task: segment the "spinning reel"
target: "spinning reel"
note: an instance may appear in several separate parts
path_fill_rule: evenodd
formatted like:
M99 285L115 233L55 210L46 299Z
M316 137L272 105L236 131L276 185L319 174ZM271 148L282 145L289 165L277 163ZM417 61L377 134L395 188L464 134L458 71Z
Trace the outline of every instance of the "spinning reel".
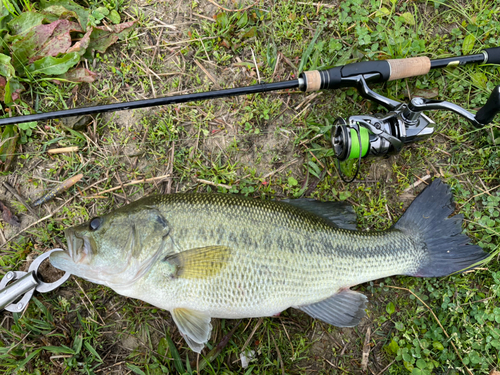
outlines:
M500 85L495 88L484 106L474 115L458 105L445 101L430 100L417 97L413 98L409 104L401 103L390 99L376 93L369 88L363 75L349 77L360 94L364 97L387 108L389 112L382 114L350 116L347 120L339 117L335 122L332 131L331 141L337 161L337 165L340 176L344 182L349 183L355 179L359 172L361 158L372 157L386 157L399 153L404 145L429 138L434 132L434 122L422 112L429 110L446 110L454 112L465 118L476 127L480 128L492 121L495 116L500 110ZM354 163L358 164L353 172Z

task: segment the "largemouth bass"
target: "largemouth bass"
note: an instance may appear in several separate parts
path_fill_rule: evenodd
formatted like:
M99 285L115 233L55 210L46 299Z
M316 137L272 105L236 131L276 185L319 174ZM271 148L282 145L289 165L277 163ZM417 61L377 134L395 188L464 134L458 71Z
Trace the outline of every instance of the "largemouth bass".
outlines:
M380 232L355 231L355 214L351 207L341 202L319 202L311 200L266 201L225 194L177 194L147 197L83 224L66 230L68 251L52 253L50 260L55 267L99 284L106 285L122 295L142 300L171 312L174 320L191 349L199 353L211 336L211 318L241 318L273 316L290 307L299 309L316 318L338 327L351 327L357 325L365 314L367 298L361 293L350 290L351 286L393 275L407 275L423 277L443 276L473 267L488 256L480 247L468 244L471 240L461 233L462 215L447 217L455 210L449 187L436 179L414 201L399 221L388 230Z

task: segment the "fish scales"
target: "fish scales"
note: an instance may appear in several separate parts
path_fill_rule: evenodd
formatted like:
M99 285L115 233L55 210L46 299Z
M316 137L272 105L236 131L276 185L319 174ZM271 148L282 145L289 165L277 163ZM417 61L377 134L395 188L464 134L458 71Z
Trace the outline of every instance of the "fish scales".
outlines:
M200 308L215 317L233 317L273 315L291 306L310 303L330 296L333 290L348 287L365 281L390 275L396 270L400 273L410 270L417 259L410 252L415 250L410 240L397 231L376 233L339 230L323 219L290 206L271 201L254 201L228 195L193 194L157 197L146 203L157 206L172 228L170 235L180 249L198 248L216 243L230 248L234 251L231 262L216 278L201 280L171 280L162 276L169 273L169 264L158 262L144 281L137 284L134 297L144 296L155 285L164 285L156 295L147 296L153 301L163 301L160 306L167 309L177 306L189 308ZM211 237L207 233L207 226L217 228L216 235ZM175 235L178 229L183 237ZM193 223L193 216L197 218L197 223ZM200 237L200 229L204 232Z
M97 283L106 285L123 295L143 300L171 312L174 320L191 348L199 353L211 336L210 318L236 318L273 316L290 307L295 307L314 317L334 325L348 327L358 324L365 314L366 297L348 288L367 281L399 274L425 277L446 275L472 266L488 256L478 246L468 245L469 238L461 233L461 217L446 218L453 212L451 193L446 185L437 180L418 197L399 221L387 231L371 232L342 229L350 214L343 204L310 202L306 200L283 202L258 200L226 194L176 194L145 198L81 225L67 230L68 251L51 254L51 261L54 266Z

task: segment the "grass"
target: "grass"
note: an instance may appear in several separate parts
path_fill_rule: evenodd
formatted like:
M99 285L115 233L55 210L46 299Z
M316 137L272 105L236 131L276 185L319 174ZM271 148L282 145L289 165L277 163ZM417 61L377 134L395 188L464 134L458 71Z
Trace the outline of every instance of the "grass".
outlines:
M150 193L187 191L237 193L263 199L306 196L324 200L347 200L355 205L360 229L383 230L391 226L419 190L408 188L426 174L439 175L451 186L459 212L465 216L465 233L492 255L492 260L480 271L438 279L399 277L378 280L356 287L370 298L367 318L357 327L350 329L333 328L292 309L273 319L213 320L214 328L207 352L235 327L227 345L221 352L206 360L191 353L167 312L137 300L123 298L107 288L73 278L55 293L37 294L23 314L2 313L0 328L0 368L2 372L23 374L180 373L214 373L359 373L367 327L371 328L368 371L373 374L456 374L463 373L486 374L499 367L500 349L500 269L498 265L500 223L499 154L500 129L498 120L478 131L454 114L443 112L427 113L436 123L435 135L427 141L406 147L398 156L362 161L360 180L345 186L336 173L328 136L335 117L381 111L350 88L314 95L295 92L279 92L102 115L86 120L83 132L67 130L57 119L20 131L22 142L10 173L0 179L11 182L31 202L64 179L83 172L84 179L59 198L38 208L39 217L51 216L1 246L0 273L25 268L31 256L57 246L64 229ZM86 61L100 75L92 84L55 84L49 80L32 80L23 97L25 102L42 111L231 87L296 78L299 69L306 70L365 60L422 56L437 58L473 53L498 45L500 1L373 1L351 0L321 4L283 1L260 1L247 11L225 12L210 2L198 1L91 2L90 7L119 11L122 22L136 20L136 28L125 40ZM471 66L431 71L428 75L372 87L379 93L401 102L419 93L437 93L436 99L448 100L473 111L484 104L492 89L500 82L498 65ZM36 221L12 195L2 194L2 200L21 218L23 227ZM87 197L137 179L168 175L164 181L132 185L92 199ZM79 153L48 156L46 149L78 145ZM241 368L240 354L244 345L256 354L246 370ZM1 221L0 229L7 240L20 231ZM251 4L219 0L220 5L234 10ZM430 307L432 312L408 291L390 287L408 288Z

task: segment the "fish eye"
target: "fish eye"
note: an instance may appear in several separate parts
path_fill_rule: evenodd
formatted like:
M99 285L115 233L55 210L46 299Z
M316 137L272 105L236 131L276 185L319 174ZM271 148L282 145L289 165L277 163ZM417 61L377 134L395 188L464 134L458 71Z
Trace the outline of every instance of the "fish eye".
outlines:
M89 229L93 231L97 230L100 227L101 223L101 218L97 217L91 220L89 224Z

